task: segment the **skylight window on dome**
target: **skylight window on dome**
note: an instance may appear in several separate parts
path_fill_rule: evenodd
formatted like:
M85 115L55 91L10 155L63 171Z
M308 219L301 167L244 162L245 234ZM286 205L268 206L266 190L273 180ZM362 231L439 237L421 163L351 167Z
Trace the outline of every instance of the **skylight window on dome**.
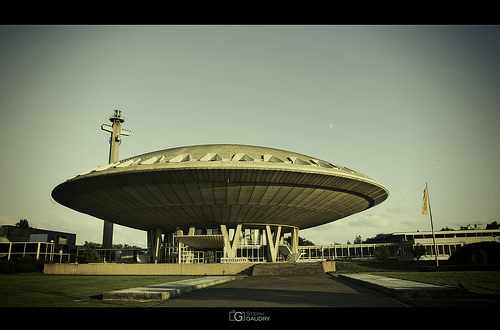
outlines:
M264 154L263 157L264 162L280 163L284 163L285 162L281 159L273 155L268 154Z
M300 165L311 165L311 163L297 157L288 157L288 159L293 163L291 164Z
M232 161L254 161L254 158L244 153L237 153L232 157Z
M344 168L344 169L351 172L356 174L357 172L349 168L345 167Z
M191 160L191 154L181 154L169 160L169 162L179 163L180 162L186 162Z
M311 161L312 163L317 165L321 167L328 168L337 168L338 170L338 167L332 164L324 162L324 161L317 160L315 159L311 159Z
M112 163L110 164L102 165L94 169L94 171L98 172L101 171L105 170L112 167L118 163Z
M134 164L134 160L132 159L129 160L124 162L123 162L117 165L116 167L119 168L130 166L133 162Z
M222 157L217 153L211 153L207 154L201 158L200 157L200 161L222 161Z
M152 164L156 162L158 158L156 157L152 157L150 158L145 160L140 163L142 165L147 165Z

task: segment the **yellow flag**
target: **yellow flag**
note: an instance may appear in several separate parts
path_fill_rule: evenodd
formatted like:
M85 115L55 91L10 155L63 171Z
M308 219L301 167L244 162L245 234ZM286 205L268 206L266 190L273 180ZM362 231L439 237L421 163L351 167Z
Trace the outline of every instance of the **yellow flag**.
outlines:
M424 190L424 194L422 208L422 214L428 215L428 200L427 185Z

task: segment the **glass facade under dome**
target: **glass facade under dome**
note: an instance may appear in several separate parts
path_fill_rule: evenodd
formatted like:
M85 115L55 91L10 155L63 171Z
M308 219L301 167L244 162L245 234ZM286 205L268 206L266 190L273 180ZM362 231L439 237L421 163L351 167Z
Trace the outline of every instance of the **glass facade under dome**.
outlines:
M213 236L218 236L221 240L224 238L220 229L206 228L208 229L194 229L194 235L190 235L189 231L178 231L166 234L161 249L158 263L223 263L242 262L257 263L266 262L268 258L266 230L262 229L243 229L239 234L234 258L225 258L224 246L216 247L210 246L210 240L205 238L209 237L215 242ZM286 261L288 256L278 251L276 261ZM190 241L192 242L197 239L200 243L194 247L182 242ZM229 237L234 241L235 229L229 229ZM281 245L288 246L285 252L290 249L288 243L281 239ZM201 246L204 242L207 246Z

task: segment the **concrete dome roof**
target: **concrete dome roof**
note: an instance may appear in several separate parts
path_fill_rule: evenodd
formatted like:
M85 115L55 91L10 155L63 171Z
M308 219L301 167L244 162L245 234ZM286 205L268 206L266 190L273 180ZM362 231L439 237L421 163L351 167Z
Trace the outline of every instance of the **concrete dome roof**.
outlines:
M234 225L240 223L260 225L269 224L291 226L303 229L334 221L377 205L388 197L388 190L369 177L347 168L306 155L272 148L243 145L222 144L190 146L167 149L136 156L111 164L104 165L78 175L57 186L52 193L53 198L61 204L83 213L126 226L146 230L160 227L165 233L179 227L190 227L216 228L221 224Z

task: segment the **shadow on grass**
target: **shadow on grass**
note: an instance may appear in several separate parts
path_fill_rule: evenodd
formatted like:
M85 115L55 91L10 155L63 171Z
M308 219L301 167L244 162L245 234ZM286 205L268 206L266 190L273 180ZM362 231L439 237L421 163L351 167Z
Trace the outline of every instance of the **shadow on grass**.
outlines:
M452 299L448 298L423 298L399 299L404 303L412 307L433 308L453 308L486 309L495 309L500 308L500 299L494 296L484 295L471 293L466 296Z

